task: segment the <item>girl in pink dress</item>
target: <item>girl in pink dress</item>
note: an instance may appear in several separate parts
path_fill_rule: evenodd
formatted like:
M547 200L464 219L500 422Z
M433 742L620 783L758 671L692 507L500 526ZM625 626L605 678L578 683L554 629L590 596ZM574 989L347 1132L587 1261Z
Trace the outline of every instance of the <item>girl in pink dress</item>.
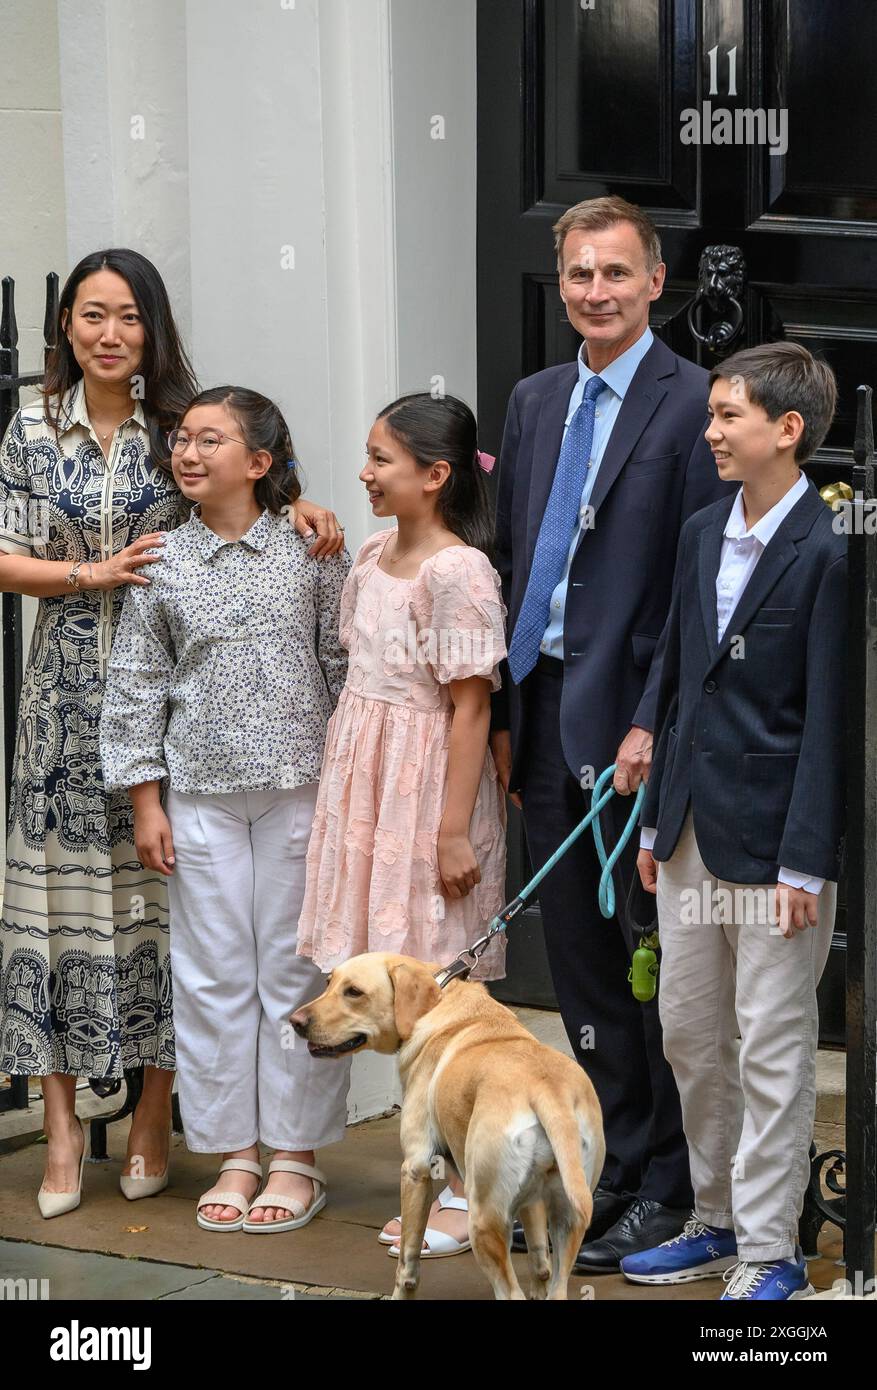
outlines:
M365 542L346 581L341 603L340 637L349 654L348 678L330 722L307 861L307 885L298 927L298 949L327 971L353 956L371 950L401 953L441 966L478 938L504 903L506 804L488 745L491 692L500 689L499 664L506 654L500 581L488 558L492 529L486 479L479 459L475 416L461 401L422 394L404 397L383 410L368 438L368 461L361 473L375 517L396 517L399 529L381 531ZM454 1254L469 1248L462 1184L455 1174L433 1209L423 1255ZM475 977L494 980L504 974L505 935L500 932L482 959ZM380 1235L392 1247L401 1227L393 1220Z

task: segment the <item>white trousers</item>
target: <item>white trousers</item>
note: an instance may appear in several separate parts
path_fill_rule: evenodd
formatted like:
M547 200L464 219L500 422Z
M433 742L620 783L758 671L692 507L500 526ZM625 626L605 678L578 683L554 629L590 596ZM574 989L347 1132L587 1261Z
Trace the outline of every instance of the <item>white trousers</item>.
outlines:
M296 955L297 923L305 886L305 859L316 800L316 783L293 790L198 796L169 791L166 808L172 829L176 863L169 883L171 955L179 1096L188 1149L195 1152L216 1153L234 1151L261 1141L266 1147L294 1151L316 1149L343 1139L351 1059L315 1060L287 1022L291 1012L323 992L326 977L310 960Z
M665 1053L677 1081L689 1150L696 1216L707 1225L735 1230L741 1261L769 1261L793 1258L798 1224L809 1177L809 1149L815 1112L818 1027L816 988L829 954L836 908L837 884L827 882L818 898L818 925L785 938L767 921L766 902L773 912L773 888L727 883L712 877L700 858L690 813L672 858L657 866L657 901L661 948L659 1003Z

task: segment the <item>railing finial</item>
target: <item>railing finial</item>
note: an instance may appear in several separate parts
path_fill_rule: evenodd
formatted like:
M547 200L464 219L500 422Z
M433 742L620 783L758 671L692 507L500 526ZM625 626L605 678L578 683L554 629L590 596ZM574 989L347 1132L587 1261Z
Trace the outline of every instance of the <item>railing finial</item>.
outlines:
M46 277L46 303L44 323L44 343L46 355L56 347L55 336L58 324L59 294L59 277L57 272L49 272Z
M2 313L0 313L0 350L13 351L17 347L18 335L14 301L15 281L10 275L2 278Z

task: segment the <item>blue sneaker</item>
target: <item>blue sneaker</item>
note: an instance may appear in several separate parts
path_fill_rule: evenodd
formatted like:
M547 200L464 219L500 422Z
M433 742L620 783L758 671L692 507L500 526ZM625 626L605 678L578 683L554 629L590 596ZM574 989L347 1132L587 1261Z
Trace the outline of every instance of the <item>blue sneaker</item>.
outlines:
M620 1261L620 1267L626 1278L632 1282L644 1284L674 1284L714 1277L738 1265L736 1238L734 1230L709 1227L693 1216L686 1223L682 1234L651 1249L626 1256Z
M795 1259L766 1263L742 1262L723 1276L729 1284L720 1301L790 1300L806 1298L815 1292L809 1282L807 1267L800 1247L796 1247Z

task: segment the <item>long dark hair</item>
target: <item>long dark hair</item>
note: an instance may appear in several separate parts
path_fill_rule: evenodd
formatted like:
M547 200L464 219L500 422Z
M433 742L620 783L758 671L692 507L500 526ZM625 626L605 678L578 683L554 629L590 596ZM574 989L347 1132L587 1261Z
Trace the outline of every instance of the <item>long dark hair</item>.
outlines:
M211 405L223 406L232 414L240 428L242 437L252 452L266 450L272 455L272 464L267 473L255 483L254 493L257 504L277 515L299 498L302 488L290 431L280 410L271 400L253 390L227 385L202 391L190 401L181 415L181 419L196 407Z
M68 327L79 284L87 277L103 269L111 270L121 276L128 284L142 320L144 331L143 357L137 375L143 378L142 404L149 432L150 454L154 462L167 467L170 459L166 436L197 389L198 384L176 327L165 285L156 267L140 253L125 247L90 253L79 262L68 277L60 297L55 347L48 360L43 389L46 417L57 435L62 401L65 393L82 378L83 373L64 330L65 320Z
M395 439L413 456L418 466L429 470L438 459L450 463L450 474L438 497L438 508L445 526L467 544L492 557L493 535L490 500L485 473L478 460L477 424L473 412L464 402L452 396L434 397L429 392L405 395L385 408L379 416Z

